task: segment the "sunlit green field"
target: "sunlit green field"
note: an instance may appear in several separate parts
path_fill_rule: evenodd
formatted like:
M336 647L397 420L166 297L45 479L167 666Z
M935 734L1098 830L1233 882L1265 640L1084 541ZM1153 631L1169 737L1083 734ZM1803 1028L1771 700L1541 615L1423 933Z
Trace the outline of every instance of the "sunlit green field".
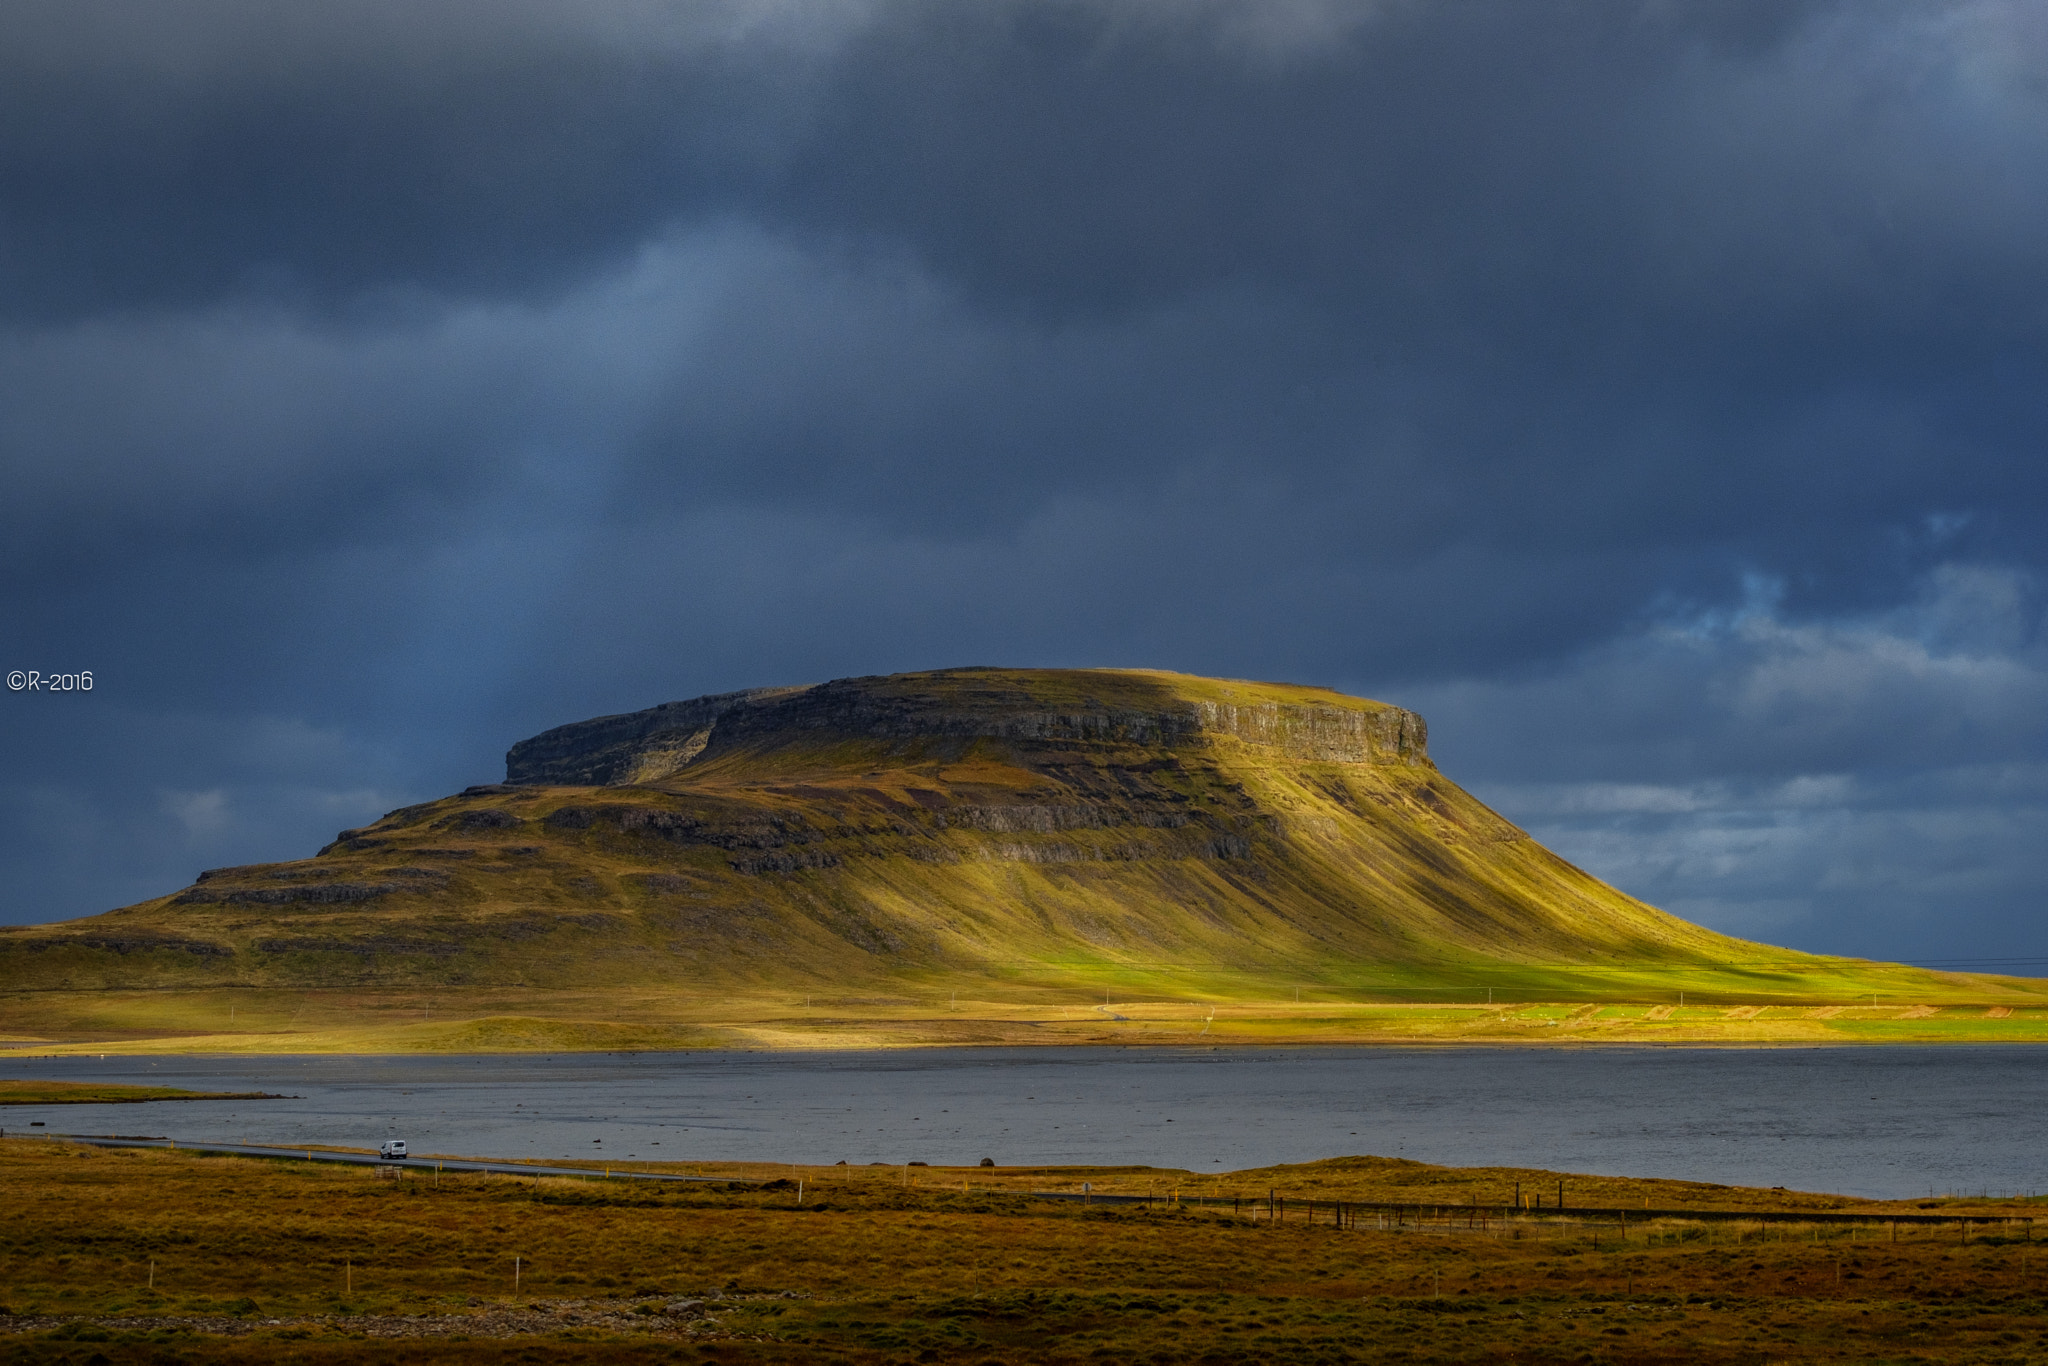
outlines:
M1744 1000L1730 981L1686 990L1686 1003L1613 999L1623 986L1595 980L1603 998L1514 1000L1510 989L1442 988L1423 994L1313 987L1261 999L1247 994L1171 998L1087 987L991 990L985 981L878 996L596 991L353 992L258 989L136 993L39 993L0 999L0 1031L30 1052L544 1052L739 1048L827 1049L973 1045L1101 1045L1210 1046L1297 1044L1634 1045L1967 1043L2048 1042L2048 1005L2035 982L1968 978L1934 982L1921 977L1880 993L1840 991L1840 980L1811 980L1805 1000L1786 1000L1801 983L1776 981L1772 998ZM1873 971L1856 980L1859 988L1884 979Z

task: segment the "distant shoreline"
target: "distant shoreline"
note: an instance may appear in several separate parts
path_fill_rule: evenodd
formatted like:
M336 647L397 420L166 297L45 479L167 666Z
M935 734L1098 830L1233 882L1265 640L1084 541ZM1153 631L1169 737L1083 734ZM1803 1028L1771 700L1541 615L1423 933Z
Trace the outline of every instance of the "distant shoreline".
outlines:
M33 1106L72 1104L146 1103L165 1101L232 1100L275 1100L289 1097L263 1092L201 1092L177 1088L111 1084L0 1079L0 1105Z

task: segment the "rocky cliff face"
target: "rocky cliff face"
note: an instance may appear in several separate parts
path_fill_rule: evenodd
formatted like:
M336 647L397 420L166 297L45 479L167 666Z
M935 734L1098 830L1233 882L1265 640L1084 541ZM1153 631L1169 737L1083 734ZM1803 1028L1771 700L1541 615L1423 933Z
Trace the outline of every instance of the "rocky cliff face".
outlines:
M960 669L924 674L844 679L818 685L719 694L559 727L515 745L507 754L507 784L641 786L674 776L701 760L743 748L832 741L999 740L1035 747L1109 744L1168 749L1209 746L1222 736L1294 760L1338 763L1427 765L1427 729L1422 717L1393 706L1333 695L1329 703L1191 699L1175 695L1149 675L1111 671L1076 671L1060 676L1067 687L1047 690L1019 682L1017 671Z
M555 728L514 745L506 755L507 783L577 786L607 786L646 783L680 769L701 753L716 722L735 709L800 692L801 688L762 688L713 695L664 704L639 712L601 717Z
M1390 706L1368 709L1270 704L1236 705L1200 701L1192 706L1206 732L1229 735L1298 760L1372 764L1427 764L1427 724L1419 714Z

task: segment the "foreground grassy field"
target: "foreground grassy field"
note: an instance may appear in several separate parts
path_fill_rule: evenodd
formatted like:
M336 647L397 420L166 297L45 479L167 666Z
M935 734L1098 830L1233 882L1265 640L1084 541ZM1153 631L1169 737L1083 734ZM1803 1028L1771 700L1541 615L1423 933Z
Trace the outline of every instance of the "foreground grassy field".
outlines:
M1192 1174L1158 1170L704 1168L703 1174L776 1179L766 1188L392 1173L312 1164L8 1140L1 1145L0 1354L17 1361L428 1362L538 1361L983 1362L1520 1361L1524 1362L2025 1361L2048 1354L2048 1261L2031 1244L2031 1200L1866 1206L1823 1195L1352 1159L1206 1178L1209 1193L1291 1194L1282 1222L1171 1205L1125 1208L1045 1203L1018 1192L1053 1188L1192 1193ZM1437 1208L1504 1203L1518 1190L1549 1193L1562 1180L1568 1206L1679 1210L1656 1217L1445 1221L1422 1231L1300 1222L1301 1199L1397 1200ZM1855 1211L2004 1217L1976 1228L1818 1222ZM1773 1212L1782 1222L1704 1222L1684 1210Z
M1873 976L1844 972L1831 978L1808 974L1789 981L1700 979L1684 990L1655 991L1588 972L1563 983L1387 989L1312 986L1254 995L1242 982L1200 998L1168 996L1157 982L1126 983L1144 994L1082 988L1017 986L997 996L982 983L925 982L891 995L488 989L392 992L248 988L183 991L39 992L0 996L0 1039L32 1053L161 1052L552 1052L707 1048L832 1049L963 1045L1504 1044L1814 1044L2048 1042L2048 982L2008 979L1891 980L1871 991Z

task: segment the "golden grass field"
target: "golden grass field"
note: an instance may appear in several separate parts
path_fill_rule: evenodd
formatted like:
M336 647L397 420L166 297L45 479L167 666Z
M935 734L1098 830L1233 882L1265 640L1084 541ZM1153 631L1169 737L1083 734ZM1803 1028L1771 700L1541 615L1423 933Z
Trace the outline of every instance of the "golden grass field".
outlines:
M993 1000L968 990L923 996L694 996L627 988L604 992L491 989L429 993L254 989L142 992L26 993L0 999L0 1039L33 1054L152 1053L457 1053L680 1050L698 1048L814 1050L949 1046L1471 1045L1475 1046L1928 1044L2048 1042L2048 1001L2033 996L2032 983L1965 978L1915 999L1859 1002L1844 989L1833 1002L1691 1003L1593 1000L1353 1002L1311 989L1298 1001L1129 999L1050 991Z
M1561 1362L1669 1363L2031 1361L2048 1354L2048 1249L2031 1241L2038 1200L1930 1200L1878 1206L1820 1194L1356 1158L1211 1176L1159 1169L810 1168L698 1163L690 1171L770 1185L656 1185L604 1179L460 1176L9 1139L0 1144L0 1354L29 1362L1269 1362ZM1158 1196L1141 1208L1042 1202L1021 1192L1080 1188ZM1332 1227L1334 1200L1402 1203L1401 1227L1377 1215ZM1517 1191L1550 1199L1562 1181L1568 1213L1501 1217ZM1891 1226L1886 1215L1965 1215L1993 1222ZM1175 1193L1241 1198L1214 1210L1173 1203ZM1280 1223L1250 1212L1275 1190L1283 1197ZM1854 1212L1872 1217L1858 1226L1820 1222Z

